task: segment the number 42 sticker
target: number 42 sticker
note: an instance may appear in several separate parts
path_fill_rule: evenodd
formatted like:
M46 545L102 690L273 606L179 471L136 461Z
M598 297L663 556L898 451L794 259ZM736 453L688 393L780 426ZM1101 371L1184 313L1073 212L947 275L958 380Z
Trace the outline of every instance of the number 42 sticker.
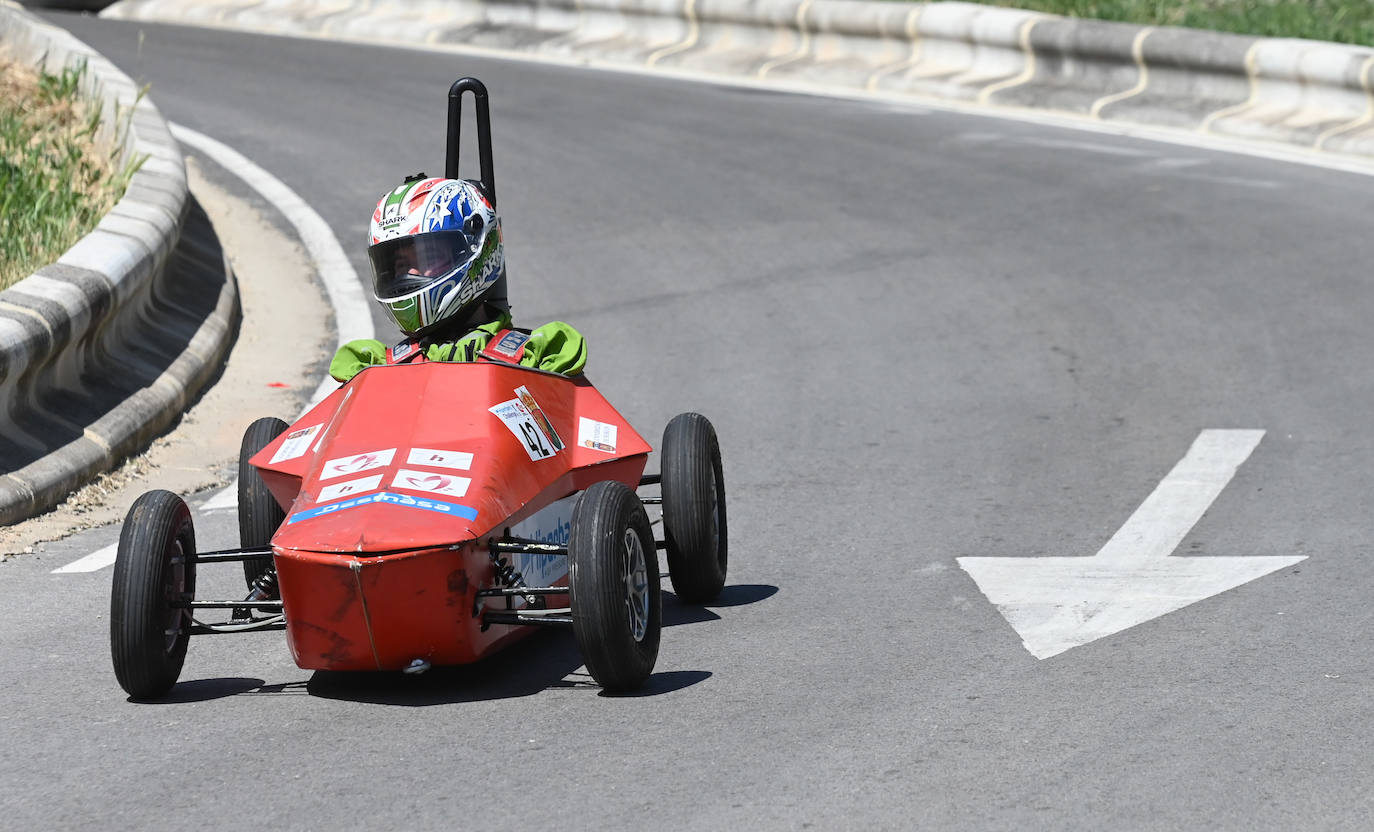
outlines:
M558 450L541 429L527 407L517 398L491 407L490 411L500 419L519 441L531 459L537 461L554 456Z

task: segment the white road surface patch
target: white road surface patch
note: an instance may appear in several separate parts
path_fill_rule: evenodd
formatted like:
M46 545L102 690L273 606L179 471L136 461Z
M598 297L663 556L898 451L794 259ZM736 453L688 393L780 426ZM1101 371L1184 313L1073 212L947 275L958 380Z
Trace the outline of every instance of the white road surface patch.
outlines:
M1138 148L1090 141L1057 139L1044 137L1023 137L1015 140L1019 144L1055 150L1065 150L1074 152L1133 158L1150 157L1156 155L1150 151Z
M237 491L236 481L215 494L208 500L199 506L199 511L208 512L228 510L233 510L237 508Z
M110 544L71 563L51 571L55 574L86 573L96 571L112 565L115 561L118 544Z
M315 266L333 310L340 346L348 340L375 337L370 304L362 289L363 283L334 234L322 217L297 194L277 178L238 152L217 140L179 124L169 124L170 129L177 140L205 154L226 170L240 178L268 202L276 206L291 224ZM114 563L116 546L110 545L52 572L60 574L97 571ZM203 512L237 507L237 481L215 494L200 507ZM336 388L338 383L326 375L303 410L301 416Z
M1304 556L1170 558L1171 554L1222 491L1265 434L1262 430L1203 430L1185 456L1094 557L993 558L964 557L957 560L1016 631L1031 654L1042 660L1156 618L1304 560Z

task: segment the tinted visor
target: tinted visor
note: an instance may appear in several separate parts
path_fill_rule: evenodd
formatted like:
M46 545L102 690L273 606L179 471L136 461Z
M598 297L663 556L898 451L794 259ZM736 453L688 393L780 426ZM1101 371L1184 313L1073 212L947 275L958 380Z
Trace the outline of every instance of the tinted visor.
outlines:
M446 230L384 241L370 247L368 251L373 271L375 296L382 300L394 299L414 293L466 263L473 254L473 242L462 230Z

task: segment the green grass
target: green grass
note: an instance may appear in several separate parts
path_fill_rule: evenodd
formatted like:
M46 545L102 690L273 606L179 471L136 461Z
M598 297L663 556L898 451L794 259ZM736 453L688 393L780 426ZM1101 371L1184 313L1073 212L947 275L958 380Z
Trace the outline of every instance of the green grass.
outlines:
M971 0L987 4L1046 12L1069 16L1152 25L1178 26L1273 37L1293 37L1374 46L1374 0Z
M34 71L26 66L0 59L0 229L0 290L56 259L96 225L121 196L141 161L118 167L119 144L101 146L96 140L101 114L99 107L85 105L80 94L85 65L55 74Z

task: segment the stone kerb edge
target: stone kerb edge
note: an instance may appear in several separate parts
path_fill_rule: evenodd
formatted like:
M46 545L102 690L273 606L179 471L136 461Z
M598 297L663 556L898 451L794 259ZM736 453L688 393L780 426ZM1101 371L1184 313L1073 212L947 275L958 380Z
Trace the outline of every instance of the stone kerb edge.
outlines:
M85 97L103 102L101 135L120 142L120 163L143 159L124 195L105 218L57 261L0 293L0 432L17 447L25 447L38 458L19 470L0 474L0 523L15 522L52 505L90 477L109 468L180 415L186 402L212 374L232 339L238 308L233 280L227 281L213 313L199 328L197 349L180 357L152 387L131 398L110 401L104 417L89 425L73 424L40 403L46 393L80 397L91 394L82 385L83 373L118 365L136 340L150 304L160 302L157 284L178 240L189 201L183 157L164 120L131 80L100 55L65 31L38 19L8 0L0 0L0 39L15 58L53 70L86 62ZM65 435L79 437L53 449L30 427L45 422L64 426Z
M749 77L799 81L1075 114L1096 119L1219 133L1374 158L1374 51L1337 44L1258 38L1185 29L1092 21L964 2L888 3L866 0L398 0L121 0L106 13L114 17L230 26L278 32L419 43L467 45Z

